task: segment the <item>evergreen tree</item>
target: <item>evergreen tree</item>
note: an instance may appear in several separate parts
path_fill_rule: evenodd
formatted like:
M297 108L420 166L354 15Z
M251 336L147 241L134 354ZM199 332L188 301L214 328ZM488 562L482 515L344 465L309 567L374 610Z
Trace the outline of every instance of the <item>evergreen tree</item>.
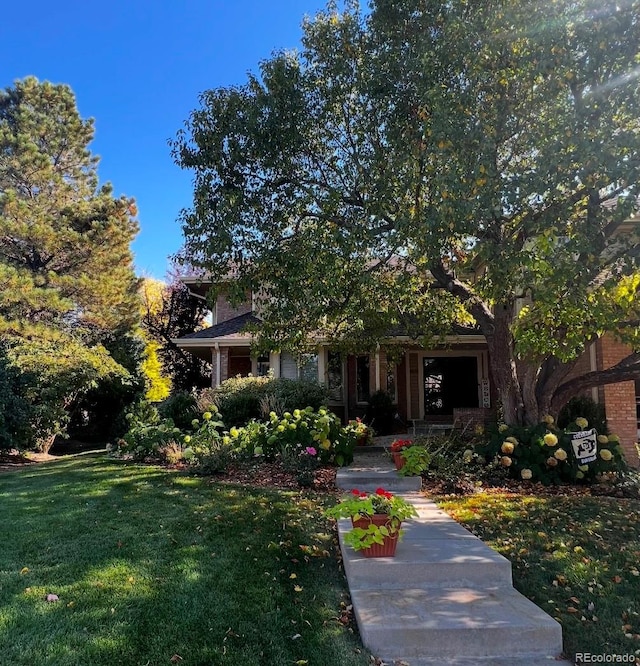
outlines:
M129 198L114 198L110 185L99 186L97 172L98 158L87 149L94 132L92 119L84 120L79 115L71 88L27 78L0 93L0 333L8 343L8 355L15 367L36 377L28 396L41 415L33 424L33 439L46 449L56 434L64 432L68 414L75 400L104 377L119 377L124 383L132 380L129 372L113 359L101 342L107 334L130 331L138 319L137 286L129 246L137 231L135 202Z

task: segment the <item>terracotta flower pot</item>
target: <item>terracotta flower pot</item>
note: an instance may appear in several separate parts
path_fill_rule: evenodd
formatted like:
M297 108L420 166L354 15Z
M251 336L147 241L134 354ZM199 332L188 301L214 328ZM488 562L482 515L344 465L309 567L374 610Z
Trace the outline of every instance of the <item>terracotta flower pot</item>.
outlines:
M367 548L358 551L358 553L364 557L394 557L400 532L400 524L398 524L397 529L393 535L385 536L383 544L374 544ZM363 529L367 529L370 524L381 526L389 523L389 516L385 514L375 514L372 516L362 517L356 520L352 519L353 526Z
M398 470L402 468L403 468L406 463L406 461L402 454L399 452L393 452L392 455L396 469Z

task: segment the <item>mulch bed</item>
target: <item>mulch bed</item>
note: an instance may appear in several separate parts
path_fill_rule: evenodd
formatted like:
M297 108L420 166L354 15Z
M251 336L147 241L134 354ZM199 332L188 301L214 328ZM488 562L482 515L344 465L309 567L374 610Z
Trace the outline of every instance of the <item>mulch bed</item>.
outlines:
M462 495L479 493L492 494L554 496L625 496L606 485L581 486L573 485L545 486L539 483L514 480L504 480L493 485L486 484L475 488L472 484L452 491L449 484L445 485L426 479L423 483L423 491L427 496ZM274 488L288 490L297 490L301 488L295 473L284 467L279 461L269 462L244 461L235 463L224 472L210 477L210 482L236 484L265 488ZM14 450L7 452L0 452L0 472L16 470L43 462L55 460L56 456L31 452L26 456ZM337 467L321 467L314 472L314 478L310 490L335 494L339 493L335 483ZM189 468L184 464L180 463L173 465L165 465L169 468L185 470ZM156 460L149 463L158 464Z
M223 473L211 477L212 482L232 483L258 487L294 490L300 489L296 474L286 469L278 462L263 462L257 463L250 461L242 463L234 463ZM314 471L314 480L310 489L317 491L330 492L336 492L335 478L337 469L332 467L322 467Z

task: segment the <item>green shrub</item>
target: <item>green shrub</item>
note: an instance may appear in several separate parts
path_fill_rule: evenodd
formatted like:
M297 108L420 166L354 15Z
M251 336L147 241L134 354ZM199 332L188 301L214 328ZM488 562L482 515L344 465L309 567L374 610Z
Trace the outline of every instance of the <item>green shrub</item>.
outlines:
M194 429L192 434L185 435L183 457L195 470L202 474L212 474L224 471L232 461L234 457L234 446L230 437L223 434L224 423L220 419L216 406L212 406L211 411L204 412L201 419L195 419L191 422Z
M245 428L231 428L229 432L235 448L244 450L249 453L262 454L268 459L273 459L279 455L288 455L311 449L320 462L336 464L340 466L349 464L353 459L353 450L356 439L342 428L339 418L323 406L317 412L308 406L305 410L296 409L291 412L286 412L280 417L273 411L269 416L269 421L265 423L250 422Z
M580 416L564 429L556 427L549 416L548 421L529 427L521 427L501 425L494 429L487 443L478 447L478 451L484 458L486 462L504 467L511 477L526 480L539 481L546 485L564 482L602 482L611 481L626 468L618 438L614 435L599 435L595 461L581 466L574 454L571 438L572 433L584 430L588 427L588 421Z
M227 426L243 426L252 419L261 419L260 400L266 395L267 385L272 381L272 377L235 377L226 380L217 388L202 390L197 399L197 406L201 412L209 411L214 405L224 415Z
M150 457L161 457L160 450L180 442L182 434L171 419L165 419L149 423L142 421L137 421L132 413L129 414L131 425L127 433L117 442L117 452L122 455L130 456L137 460L141 460Z
M22 372L12 364L7 356L5 346L0 343L0 450L13 448L20 449L26 448L30 444L31 431L29 425L31 421L34 409L27 399L30 383L28 373Z
M286 411L292 412L296 409L300 409L308 406L317 411L325 404L328 398L328 391L325 386L316 382L304 380L296 380L284 378L278 378L271 381L267 386L267 395L272 395L279 401L282 406L283 411L278 413Z
M158 404L158 412L162 418L172 419L176 426L185 430L190 428L192 420L198 416L198 410L195 396L191 393L184 391L177 391Z
M558 416L557 422L559 428L564 429L580 417L585 418L593 428L595 428L600 435L608 435L609 431L606 420L606 416L604 406L597 403L589 396L580 395L571 398L567 404L563 407Z
M396 410L392 397L386 392L382 390L373 393L370 397L366 415L366 420L379 435L389 435L393 433Z
M310 406L316 411L326 402L327 392L325 387L315 382L269 377L237 377L226 380L217 388L202 390L197 399L197 407L203 412L215 405L219 411L225 415L225 421L228 426L240 427L252 420L266 419L272 410L281 415L283 412Z

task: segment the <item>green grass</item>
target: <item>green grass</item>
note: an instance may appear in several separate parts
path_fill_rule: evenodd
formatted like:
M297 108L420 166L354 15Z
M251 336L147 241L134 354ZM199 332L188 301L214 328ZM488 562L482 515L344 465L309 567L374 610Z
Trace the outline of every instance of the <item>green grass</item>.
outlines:
M333 541L321 513L321 496L222 485L170 471L110 460L99 456L82 456L0 475L0 663L14 666L119 664L149 666L174 663L204 666L220 664L247 665L356 666L370 663L357 638L338 621L348 591L335 559ZM45 602L46 594L57 594L60 601Z
M514 586L562 624L565 654L572 658L577 652L589 652L593 654L640 654L640 501L602 497L562 496L541 497L483 493L472 496L439 498L438 503L455 518L513 562Z

